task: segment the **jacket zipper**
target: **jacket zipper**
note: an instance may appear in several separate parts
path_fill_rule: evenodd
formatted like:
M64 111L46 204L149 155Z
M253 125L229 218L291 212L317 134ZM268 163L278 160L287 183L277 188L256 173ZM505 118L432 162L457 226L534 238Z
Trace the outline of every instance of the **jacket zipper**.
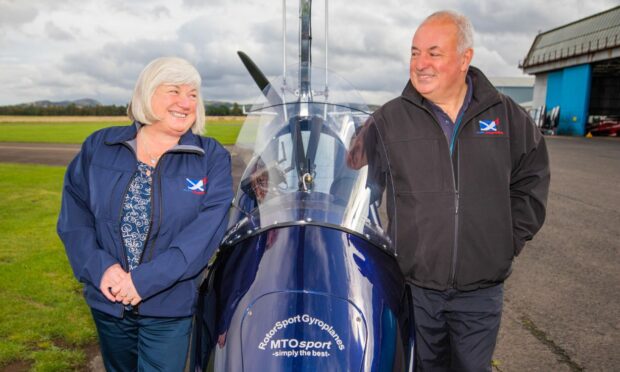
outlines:
M452 163L453 151L456 145L456 138L460 132L462 120L466 113L463 113L461 117L457 118L457 122L454 127L452 139L448 144L451 163L451 167L453 187L455 193L454 200L455 205L454 238L451 267L448 282L451 288L456 288L456 267L458 247L458 233L460 196L456 178L460 169L460 159L457 152L456 156L457 168L456 172ZM404 99L428 113L441 131L441 126L431 111L424 106L416 103L410 99L403 96ZM502 102L499 101L490 103L484 105L472 115L470 117L472 118ZM465 122L466 124L469 120Z
M159 200L159 222L158 226L161 227L162 223L161 224L163 214L162 207L163 201L163 197L161 183L161 175L158 171L157 176L158 190L159 196L158 200ZM157 236L154 237L152 245L154 247L152 248L148 260L148 262L152 260L155 249L156 239L157 241Z
M460 199L458 183L458 174L460 166L460 160L457 150L456 159L457 164L456 168L451 164L453 186L455 193L454 201L455 203L454 236L451 267L449 279L449 283L452 288L456 288L456 270L458 247L458 238L459 216L459 207ZM464 113L459 117L458 117L453 130L453 133L449 147L451 163L453 158L457 135L463 119Z
M129 266L127 256L127 251L124 242L122 234L122 230L120 227L122 222L123 206L124 200L130 187L133 176L131 176L125 188L124 192L121 197L121 206L119 211L118 224L119 228L120 242L123 248L123 261L125 270L129 270ZM131 146L124 143L122 144L131 150L132 154L133 153L137 161L137 155ZM124 318L125 307L124 304L121 308L121 318ZM134 169L132 174L134 174L137 168L134 164Z

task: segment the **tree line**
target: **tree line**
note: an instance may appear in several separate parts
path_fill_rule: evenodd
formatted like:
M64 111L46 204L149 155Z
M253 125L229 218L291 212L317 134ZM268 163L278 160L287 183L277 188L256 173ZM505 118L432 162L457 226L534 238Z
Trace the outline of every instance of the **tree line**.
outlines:
M127 105L111 105L79 106L72 103L64 106L54 106L20 105L0 106L0 115L23 116L124 116L127 112ZM213 116L239 116L243 115L243 110L236 102L231 105L221 104L209 105L205 105L206 115Z

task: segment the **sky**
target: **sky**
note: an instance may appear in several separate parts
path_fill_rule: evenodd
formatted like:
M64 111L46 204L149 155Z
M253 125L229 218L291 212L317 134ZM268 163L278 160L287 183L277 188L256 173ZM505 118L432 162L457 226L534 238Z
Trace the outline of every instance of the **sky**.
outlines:
M91 98L103 104L127 104L140 71L149 61L160 56L178 56L193 62L202 76L202 91L204 99L246 103L255 102L260 93L236 54L239 49L246 52L269 78L281 75L283 67L282 0L0 0L0 106L44 100L58 101ZM438 10L452 9L469 17L475 28L473 65L480 68L490 77L524 76L518 66L526 55L537 33L548 30L616 6L618 0L522 0L518 1L492 0L354 0L330 0L328 8L328 67L353 85L368 104L380 104L400 94L408 78L408 67L411 39L416 28L425 17ZM324 0L314 0L313 5L313 64L324 66ZM298 1L287 0L287 65L297 63Z

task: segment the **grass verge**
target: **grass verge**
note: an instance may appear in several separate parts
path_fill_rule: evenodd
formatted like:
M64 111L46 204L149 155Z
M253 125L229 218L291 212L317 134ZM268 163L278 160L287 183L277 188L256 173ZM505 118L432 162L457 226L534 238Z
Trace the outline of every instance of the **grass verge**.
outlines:
M12 122L14 121L0 121L0 142L20 142L81 144L85 139L89 135L95 131L109 126L118 125L127 125L129 121L122 122L109 120L102 118L98 121L50 121L42 121L38 122L32 121ZM206 135L218 139L223 145L233 145L235 142L243 121L239 119L230 120L225 118L221 119L213 119L209 118L207 121Z
M0 369L14 365L29 365L34 371L54 371L79 369L87 364L84 348L89 344L96 342L96 332L86 304L81 295L81 285L74 279L61 243L55 232L55 225L60 204L61 186L65 167L4 164L0 162L0 284L0 349Z

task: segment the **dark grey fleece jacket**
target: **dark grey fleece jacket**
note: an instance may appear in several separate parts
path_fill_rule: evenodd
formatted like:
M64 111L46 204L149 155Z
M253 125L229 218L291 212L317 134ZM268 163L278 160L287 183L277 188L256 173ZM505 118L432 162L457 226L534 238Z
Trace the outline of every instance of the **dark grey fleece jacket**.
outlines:
M424 105L424 99L409 82L400 96L385 104L373 114L366 146L375 148L378 156L368 158L370 168L391 170L386 185L389 216L389 229L393 236L400 267L408 281L422 287L440 290L451 288L470 290L487 287L503 282L509 276L513 259L541 227L545 218L546 203L550 179L549 161L544 139L525 111L508 97L498 92L478 69L471 66L468 73L473 83L473 96L469 107L455 129L454 142L449 144L434 114Z

